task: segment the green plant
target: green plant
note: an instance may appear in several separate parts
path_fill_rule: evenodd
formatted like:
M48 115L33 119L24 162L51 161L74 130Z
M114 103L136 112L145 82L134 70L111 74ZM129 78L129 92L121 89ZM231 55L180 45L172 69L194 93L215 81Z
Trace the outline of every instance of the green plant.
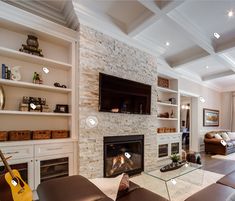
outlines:
M174 162L178 162L180 159L180 155L179 155L175 153L170 156L170 157L173 163Z

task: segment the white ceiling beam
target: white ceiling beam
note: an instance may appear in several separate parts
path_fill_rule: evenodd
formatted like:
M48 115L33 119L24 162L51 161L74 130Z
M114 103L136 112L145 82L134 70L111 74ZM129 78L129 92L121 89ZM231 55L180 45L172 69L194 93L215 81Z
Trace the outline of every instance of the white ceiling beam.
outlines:
M142 15L129 25L127 26L127 30L128 36L133 37L135 37L144 30L151 26L152 25L161 18L159 17L161 16L156 15L146 12L146 13Z
M217 61L221 62L222 63L227 67L234 71L235 71L235 63L234 59L233 59L224 53L220 54L219 53L216 57Z
M147 0L149 1L143 0L136 0L149 10L153 13L157 15L159 15L159 13L162 13L161 9L160 9L154 0Z
M202 76L202 80L205 81L207 81L215 79L224 77L229 76L235 74L235 72L231 70L227 70L229 71L226 71L210 75L206 76Z
M187 18L176 10L175 10L168 14L168 15L174 22L182 28L184 29L185 33L187 33L190 37L195 43L206 51L212 56L219 62L224 66L233 71L227 71L230 72L235 71L235 65L232 65L227 58L220 56L215 50L212 44L211 40L210 40L206 38L204 33L194 24ZM175 67L181 67L182 65L187 63L187 61L185 62L182 61L180 65L174 66ZM195 57L196 59L198 58L196 57ZM220 75L223 76L223 74Z
M165 4L167 5L162 8L162 10L165 12L163 13L168 13L184 3L186 1L184 0L176 0L174 1L169 2L171 3Z
M185 16L181 13L176 10L171 11L173 12L168 13L168 17L184 30L185 32L191 39L193 41L199 46L210 54L212 55L216 53L215 52L214 48L211 43L210 39L206 38L205 34L204 34L201 29L194 24Z
M138 21L138 19L128 26L127 31L128 29L128 34L130 37L134 37L136 36L155 23L163 16L166 16L168 12L172 11L174 9L178 6L182 4L185 1L178 1L176 0L169 3L164 7L161 10L158 6L154 0L136 0L140 3L150 11L152 12L152 16L151 16L147 19L144 21Z

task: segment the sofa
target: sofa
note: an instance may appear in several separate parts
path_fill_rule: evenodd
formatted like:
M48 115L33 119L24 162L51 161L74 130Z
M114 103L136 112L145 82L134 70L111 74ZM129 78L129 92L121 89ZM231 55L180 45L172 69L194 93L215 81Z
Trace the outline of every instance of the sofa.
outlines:
M215 183L205 188L186 199L185 201L227 201L231 201L235 200L235 171L234 171L229 174L225 176L219 180Z
M206 153L215 154L226 155L235 152L235 140L234 133L229 132L225 131L212 131L207 133L206 132L204 139L205 147L205 151ZM226 146L221 143L221 140L223 140L226 142ZM226 135L223 134L227 134L229 138L227 139ZM219 135L222 138L220 139L219 140Z
M37 189L38 196L40 201L111 201L113 200L106 196L103 192L87 179L80 175L71 176L67 177L59 178L47 181L40 184ZM138 201L136 200L145 201L166 201L168 200L146 189L142 188L136 184L130 181L128 190L118 192L117 201Z

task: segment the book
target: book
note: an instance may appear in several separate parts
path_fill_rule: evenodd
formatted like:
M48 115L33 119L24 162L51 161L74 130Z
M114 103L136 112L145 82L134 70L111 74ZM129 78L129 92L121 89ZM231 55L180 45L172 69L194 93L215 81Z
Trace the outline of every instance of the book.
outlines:
M6 77L6 70L5 72L6 68L5 64L2 64L2 79L5 79Z

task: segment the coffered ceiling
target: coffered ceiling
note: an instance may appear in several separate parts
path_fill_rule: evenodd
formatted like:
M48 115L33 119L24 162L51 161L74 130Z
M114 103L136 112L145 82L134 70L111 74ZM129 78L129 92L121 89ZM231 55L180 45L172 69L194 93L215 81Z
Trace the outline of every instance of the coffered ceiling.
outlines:
M65 8L69 1L74 9L67 10L67 17L70 12L75 12L80 22L112 36L127 43L157 56L158 60L159 70L175 74L179 76L183 76L214 88L220 91L226 91L235 90L235 14L231 17L227 16L229 11L235 11L235 0L129 0L74 0L70 1L62 0L52 1L48 0L42 1L5 0L12 3L21 2L21 6L25 3L25 8L29 9L30 5L36 2L43 6L47 5L47 16L51 9L51 15L55 15L55 13L65 13ZM215 38L214 33L220 34L220 38Z

